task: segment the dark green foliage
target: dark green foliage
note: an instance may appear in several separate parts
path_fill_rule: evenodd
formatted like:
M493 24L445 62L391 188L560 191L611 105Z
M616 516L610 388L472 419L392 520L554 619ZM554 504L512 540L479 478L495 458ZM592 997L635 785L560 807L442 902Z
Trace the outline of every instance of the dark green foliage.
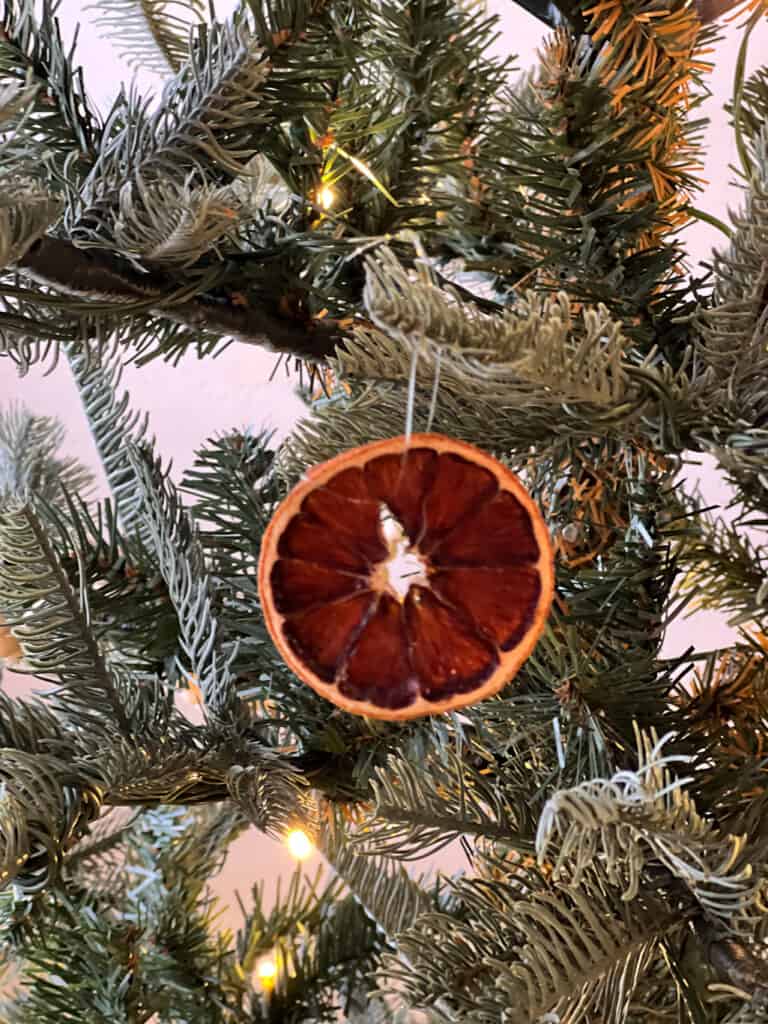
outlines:
M5 169L18 160L26 172L48 180L56 189L73 187L95 160L101 136L101 123L86 93L82 69L74 63L74 48L65 50L57 16L58 0L44 0L40 9L30 0L4 0L3 15L0 24L0 73L4 79L16 80L20 84L31 84L35 91L29 114L32 123L23 136L3 145L2 159ZM34 146L24 150L22 139L35 139Z
M234 431L217 438L213 438L197 453L195 461L182 480L181 489L194 497L192 508L200 530L200 542L218 579L234 591L241 590L252 574L258 558L261 536L281 495L270 471L274 453L269 434Z
M64 1021L112 1021L133 1024L158 1013L163 1021L179 1021L189 1017L210 1023L244 1019L228 1009L239 993L225 937L218 941L210 931L214 912L202 889L218 859L209 860L199 845L194 846L187 813L176 811L144 815L128 837L124 863L109 881L98 879L91 889L73 886L68 893L56 889L49 895L46 917L35 922L37 950L29 957L22 978L22 995L18 1008L18 1021L40 1020L54 1014Z
M758 144L759 136L763 126L765 111L768 107L768 69L760 67L745 82L742 96L740 114L743 130Z
M177 633L177 620L154 556L134 540L126 537L117 522L113 504L109 499L89 507L75 495L67 495L67 518L77 546L62 551L62 562L71 579L75 579L79 568L75 553L78 549L89 554L82 569L91 599L92 624L97 636L118 644L136 666L151 670L174 650Z
M59 1019L134 1023L156 1017L165 1024L178 1024L189 1019L210 1024L233 1024L337 1020L337 1010L362 1005L375 956L386 946L382 935L354 898L343 896L341 883L311 884L298 873L270 911L266 910L263 893L257 886L253 893L254 905L237 936L215 932L216 909L203 888L219 865L222 847L240 828L230 812L214 810L192 816L186 811L145 812L121 837L126 860L102 875L91 857L89 885L69 882L69 895L62 888L51 891L29 920L25 942L38 946L24 966L20 999L7 1019L26 1023L57 1014ZM292 975L267 996L253 991L253 976L264 955L276 956Z
M32 491L49 501L55 501L62 486L85 491L92 482L92 475L76 458L59 458L58 449L63 440L64 433L59 424L52 418L34 415L23 406L12 407L0 416L0 493Z
M248 918L239 939L239 948L243 966L255 964L261 953L277 953L278 962L283 965L274 990L264 1001L255 1019L266 1024L299 1024L304 1021L332 1022L338 1020L339 1009L346 1015L354 1007L365 1003L366 990L370 984L369 976L376 956L385 948L385 941L377 926L353 896L343 895L341 883L336 882L319 889L294 875L283 900L278 893L276 908L266 915L257 900L257 909Z
M659 947L668 935L685 928L685 916L665 916L660 904L638 900L618 914L605 912L612 894L598 870L587 879L579 892L549 885L536 871L520 868L517 872L500 861L489 861L485 874L456 883L455 895L465 912L448 933L440 914L426 915L413 930L401 936L400 946L413 963L412 971L396 966L393 958L385 960L393 981L401 982L417 1004L436 1005L445 1000L445 975L453 976L447 998L452 1012L468 1022L502 1019L525 1022L552 1011L565 1015L587 1005L600 1021L622 1020L633 997L634 971L639 959L645 966L660 953ZM508 876L505 881L493 880L492 869Z

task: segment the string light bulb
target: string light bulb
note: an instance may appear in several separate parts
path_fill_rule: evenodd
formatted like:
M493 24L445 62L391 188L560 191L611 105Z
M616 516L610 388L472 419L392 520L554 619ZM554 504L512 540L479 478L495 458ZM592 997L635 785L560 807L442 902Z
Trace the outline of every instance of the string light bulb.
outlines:
M308 835L303 831L299 829L294 829L287 834L285 839L287 847L291 856L298 860L305 860L313 853L314 847Z
M335 203L337 197L333 188L329 185L324 185L319 189L317 197L319 206L324 210L330 210Z
M274 960L270 959L264 959L257 965L257 976L260 984L263 989L270 990L275 986L277 974L277 966Z

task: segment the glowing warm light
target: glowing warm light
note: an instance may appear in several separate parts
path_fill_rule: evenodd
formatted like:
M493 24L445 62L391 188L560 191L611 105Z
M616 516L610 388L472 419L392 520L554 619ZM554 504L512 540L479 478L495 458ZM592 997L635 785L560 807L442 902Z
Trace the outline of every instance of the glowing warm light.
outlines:
M291 855L298 860L303 860L309 857L312 853L314 849L312 842L305 832L297 829L288 833L286 837L286 844Z
M399 206L399 203L372 171L363 161L346 151L336 144L335 149L344 157L379 190L395 206Z
M324 185L319 189L318 196L318 203L322 209L327 210L331 209L336 200L336 194L332 188L328 185Z
M277 973L277 964L272 960L263 960L258 964L257 971L257 976L262 987L270 990L275 984Z

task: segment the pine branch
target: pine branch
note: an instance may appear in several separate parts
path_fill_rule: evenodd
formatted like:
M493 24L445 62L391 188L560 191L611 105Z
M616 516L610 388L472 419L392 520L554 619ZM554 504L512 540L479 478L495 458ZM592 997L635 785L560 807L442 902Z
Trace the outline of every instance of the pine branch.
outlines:
M672 297L682 284L679 263L682 253L674 233L687 220L690 197L702 186L697 178L702 122L691 115L704 96L697 87L707 66L703 59L714 33L702 32L694 11L677 3L659 19L648 4L616 2L593 3L568 4L567 24L552 35L542 56L542 68L534 81L504 96L503 104L488 121L477 144L474 165L481 187L478 199L495 242L487 250L489 262L495 263L500 249L514 254L541 291L565 289L575 302L604 303L645 355L657 344L676 367L680 331L671 329L681 295ZM520 275L507 274L506 287L516 289Z
M0 748L12 748L31 754L53 752L62 757L72 750L72 739L68 734L67 727L44 701L34 698L21 701L12 698L0 689Z
M179 763L173 770L168 762L171 748L158 760L151 758L145 769L121 767L122 752L116 751L117 761L109 776L115 779L109 799L114 802L214 799L228 791L254 823L264 830L281 836L293 821L311 819L312 804L301 792L302 779L283 758L256 742L243 743L239 737L251 719L238 699L229 665L233 651L226 652L217 638L218 626L212 608L213 587L204 567L203 554L186 513L178 504L175 493L157 468L134 452L128 456L142 491L141 513L145 518L170 598L178 616L179 639L186 663L178 668L201 689L213 732L225 732L230 754L226 760L212 754L207 761L198 754L201 763L193 770L188 762L196 753L183 744L177 752ZM170 686L149 678L140 687L135 677L129 720L139 734L168 738Z
M744 81L738 112L742 131L746 133L750 142L753 147L760 147L760 135L763 128L768 110L768 69L764 66L756 69L751 76ZM737 114L732 103L725 107L733 117Z
M48 237L28 252L21 270L59 291L89 300L94 313L104 303L113 317L147 308L193 331L232 335L246 342L273 345L276 351L322 361L342 339L342 327L332 320L314 320L308 314L280 308L281 294L261 298L254 292L209 288L222 275L218 272L193 279L169 277L157 268L146 274L118 256L121 247L130 251L154 219L158 189L169 189L167 170L184 168L204 190L247 171L246 162L253 156L261 122L254 113L268 69L260 44L241 27L230 25L201 30L192 58L168 86L168 100L151 118L136 96L118 103L104 129L104 149L81 193L81 212L66 211L71 242ZM156 244L139 254L184 263L210 249L218 235L231 232L235 194L229 204L202 204L216 216L190 222L188 204L181 210L183 195L178 194L176 207L182 219L178 224L172 253L166 237L161 251ZM107 251L94 255L78 250L75 245L105 245ZM280 97L264 100L267 120L274 116ZM125 166L135 168L128 183L125 179Z
M746 836L752 862L759 866L765 861L768 839L765 826L768 797L764 784L764 738L767 721L766 711L768 694L768 659L762 645L764 638L759 633L756 638L728 649L709 652L678 692L676 702L682 711L690 753L695 757L697 768L689 788L692 796L724 832Z
M764 240L768 231L768 135L755 129L768 120L768 91L759 75L751 81L746 104L738 112L737 131L747 138L752 155L743 210L730 216L734 226L728 251L714 253L714 289L710 302L699 307L694 324L697 334L696 343L702 367L714 370L715 387L702 392L702 400L707 403L702 425L694 436L699 447L713 453L736 486L741 500L748 505L764 505L766 483L762 469L768 444L768 401L763 384L768 367L764 338L768 309L768 270Z
M119 211L114 226L115 251L126 258L158 267L189 267L209 253L235 249L234 237L250 213L240 205L236 189L230 186L201 185L192 174L184 182L166 181L147 184L137 177L136 187L139 203L131 190L120 190Z
M551 1014L562 1020L594 1019L611 1024L623 1022L636 985L657 955L664 938L680 929L685 922L645 897L625 905L598 869L585 876L579 889L548 882L530 870L497 861L489 863L490 876L460 880L454 885L458 903L452 914L431 914L420 918L417 926L400 937L398 953L384 956L380 973L383 981L411 1007L437 1007L448 1018L474 1024L490 1020L507 1020L512 1024L533 1024Z
M670 696L674 690L676 665L659 663L660 648L677 571L659 517L671 499L668 487L677 462L637 444L617 442L608 438L595 438L578 444L563 442L529 463L532 474L529 487L546 510L558 556L558 589L562 602L552 619L552 638L546 637L536 652L536 673L543 685L547 673L570 720L572 735L588 724L593 763L604 765L591 774L612 773L616 766L606 763L606 751L634 748L634 721L664 733L674 726L670 719Z
M186 830L184 850L174 850L174 857L178 863L182 864L188 877L195 879L202 893L212 878L224 868L229 845L247 830L249 821L239 808L226 803L197 806L191 812L185 808L179 809L180 819Z
M736 418L725 428L715 427L711 432L702 430L697 440L701 448L712 454L717 460L729 484L734 488L738 501L747 509L757 514L756 526L763 522L768 482L764 470L768 453L768 428L752 425L751 419L746 421Z
M280 453L280 469L290 483L310 465L327 460L347 447L390 434L392 422L410 422L412 429L434 429L501 452L545 445L556 439L587 440L590 436L648 437L649 441L677 448L699 420L698 397L684 367L676 370L656 353L644 358L637 353L620 325L603 305L574 313L572 299L562 291L553 296L529 292L508 309L489 316L473 304L459 300L450 286L440 290L432 281L432 272L422 267L418 275L406 272L387 249L375 260L369 258L364 296L368 314L378 330L360 326L330 362L335 375L352 393L316 409L299 427Z
M183 677L191 677L202 692L206 710L216 721L232 725L238 721L242 712L234 687L231 664L235 651L221 639L213 605L216 591L204 565L204 556L188 513L180 506L175 492L158 465L151 463L149 454L130 449L128 455L141 495L141 504L136 510L143 516L169 595L179 619L179 642L185 659L177 664Z
M141 367L159 358L175 366L184 358L191 355L198 359L215 358L232 344L233 339L216 333L184 326L158 315L138 313L122 318L114 324L112 337L116 348L122 348L136 366Z
M726 757L740 754L754 759L759 764L762 751L761 741L768 691L768 659L766 655L764 634L758 633L754 639L747 635L748 643L735 644L729 648L708 652L702 663L686 681L685 689L678 694L677 701L684 709L688 733L693 736L706 735L706 746L713 754L718 753ZM747 794L757 795L745 781ZM735 801L731 800L732 811L736 811Z
M702 608L717 609L729 615L728 624L735 627L750 622L763 623L768 613L765 604L768 593L768 565L764 564L761 546L754 543L746 532L735 523L711 516L700 510L702 503L692 500L689 507L698 512L676 531L670 531L670 536L676 536L675 553L678 565L685 574L678 585L680 592L691 594L692 600L688 607L688 615Z
M81 722L87 721L96 734L110 732L114 720L125 735L131 734L131 724L125 710L122 687L109 667L91 627L88 594L82 574L82 555L77 552L62 523L43 519L34 507L11 497L0 515L0 590L5 617L15 624L15 633L23 649L26 663L35 674L61 683L54 701L71 714L75 708ZM60 555L51 540L51 532L59 528L59 550L74 551L78 562L78 578L75 589L64 570Z
M625 887L621 898L630 902L636 898L648 859L656 860L687 885L706 913L730 930L752 932L754 925L754 904L761 899L761 885L745 848L745 837L723 834L701 817L684 787L688 779L672 778L669 765L686 757L662 756L662 743L642 735L638 736L639 770L618 772L611 780L597 779L555 794L548 802L541 817L536 844L540 864L556 851L553 878L568 877L569 884L576 887L598 857L611 884Z
M65 346L65 351L83 403L84 411L112 493L122 529L129 536L136 533L142 545L150 551L150 536L139 512L142 493L127 454L128 447L145 445L149 451L154 448L154 438L147 439L148 416L130 408L130 394L118 391L124 365L115 351L110 358L91 353L87 345L76 346L70 343Z
M71 887L69 893L56 892L22 948L26 956L22 974L24 997L16 1003L22 1024L99 1019L121 1024L145 1024L156 1014L169 1018L244 1024L249 1017L239 1009L248 985L235 971L226 936L217 935L213 904L203 889L211 863L192 856L197 820L178 810L159 810L145 813L127 845L119 884L112 889Z
M62 553L62 564L70 580L77 585L81 575L89 595L92 630L106 649L119 651L120 663L153 672L161 661L175 651L178 628L177 618L156 564L149 550L120 530L114 508L108 500L91 507L76 495L65 492L66 503L61 513L66 521L66 530L75 540L75 550Z
M477 219L461 199L470 189L472 144L504 84L512 61L488 55L498 35L497 20L481 10L463 9L451 0L427 0L414 8L391 5L361 5L358 15L363 30L354 41L360 55L352 72L341 78L334 93L338 101L317 126L322 133L324 154L316 176L337 192L345 224L367 236L387 236L411 227L419 232L428 249L443 252L449 228L464 229L466 220ZM363 161L380 187L374 189L346 154ZM297 182L295 189L306 196L315 182Z
M82 175L94 161L100 140L99 120L86 93L81 69L74 64L74 46L67 52L63 46L57 15L58 0L42 0L42 8L38 17L35 0L4 0L3 15L0 24L0 69L4 74L36 88L31 111L18 135L6 145L2 158L37 176L50 179L52 184L72 184L71 174ZM65 161L74 152L78 155L67 173L64 169Z
M280 495L271 467L274 455L268 434L234 431L208 441L196 454L194 465L184 476L180 489L193 497L192 511L198 530L198 538L221 597L217 611L218 621L226 636L237 642L237 652L233 658L231 670L243 695L254 697L259 690L258 680L269 674L270 690L276 681L273 669L279 661L260 616L254 616L254 608L258 602L256 574L261 538ZM275 727L264 725L265 735L276 731Z
M384 947L383 937L373 922L353 897L344 895L342 881L336 877L320 888L320 869L314 879L305 877L297 868L284 892L281 879L267 914L264 887L259 883L253 889L253 907L237 937L237 959L245 975L251 974L260 958L267 955L276 962L278 969L275 988L262 1000L254 1000L251 1019L263 1024L299 1024L307 1020L329 1022L340 1020L340 1012L346 1013L367 996L370 985L370 973L377 956Z
M5 748L0 761L0 886L5 887L12 881L23 893L34 894L49 886L57 877L60 869L62 851L77 841L86 830L89 821L97 815L104 796L103 782L98 774L87 774L80 770L76 772L67 764L50 755Z
M18 265L21 271L59 291L92 301L96 313L99 302L124 303L127 309L150 306L156 315L188 327L233 337L244 343L263 345L275 351L314 361L324 361L344 339L343 326L337 321L280 314L276 296L273 306L224 291L197 292L196 287L158 271L143 273L106 251L84 250L65 240L46 236L29 249Z
M130 64L163 74L179 71L181 65L187 58L189 50L189 36L193 27L203 22L205 10L202 0L108 0L92 7L96 12L96 23L108 38L126 49L119 51L121 57Z
M14 273L0 274L0 357L7 356L16 366L20 376L26 375L32 365L47 362L54 368L58 359L60 342L68 340L80 341L89 334L84 318L71 315L59 308L51 308L44 295L44 304L39 303L40 294L20 286L19 276Z
M30 287L30 275L9 274L0 276L0 355L9 356L23 376L31 365L48 361L51 369L57 365L62 342L74 341L89 365L93 355L108 359L119 350L124 353L131 349L131 360L140 366L160 357L175 364L188 353L195 352L198 358L218 355L232 343L232 338L175 323L146 309L147 300L138 296L134 299L86 293L83 299L68 294L66 285L55 284L52 290L43 284ZM172 298L181 291L189 295L189 281L181 285L176 281L172 286ZM115 285L110 277L109 288Z
M142 205L142 187L166 179L171 168L174 174L196 172L202 184L219 184L247 172L246 163L257 153L256 139L271 119L270 113L259 111L264 105L262 93L270 68L261 44L239 23L200 28L182 68L166 85L163 102L152 115L147 113L147 102L132 93L112 112L114 131L109 123L104 130L108 141L83 187L78 209L69 211L66 224L72 240L83 245L112 247L121 194L130 188L133 202Z
M288 761L260 744L252 743L241 752L242 764L236 763L228 769L226 779L228 791L243 814L261 830L280 841L292 827L300 827L312 836L317 830L317 810L313 798L304 788L304 779L298 775Z
M402 757L390 756L385 767L376 769L370 784L375 805L362 826L349 838L366 855L384 855L400 860L418 859L428 853L434 854L462 835L471 835L504 842L521 850L533 851L533 843L519 827L527 818L525 793L505 792L494 777L486 778L457 753L449 749L426 756L418 766Z
M432 909L433 902L417 880L412 879L403 866L383 858L367 856L356 851L344 834L339 815L336 820L325 832L322 850L325 856L367 912L393 942L400 933L412 927L420 915Z
M232 430L219 437L208 439L203 447L196 452L193 466L184 475L180 489L193 497L192 510L199 529L199 540L215 575L235 588L242 588L248 581L244 578L255 573L261 536L269 521L280 496L271 472L274 453L270 433Z
M267 834L281 839L292 826L312 829L311 800L302 789L302 781L285 758L254 741L230 741L229 746L212 744L203 730L193 728L170 706L165 720L143 725L143 744L112 741L97 753L90 751L80 762L105 780L104 802L114 806L136 806L217 804L230 798L235 802L227 804L228 810L236 813L236 821L249 820ZM205 848L214 850L217 831L204 842L202 833L195 857ZM233 830L240 827L233 822Z
M605 307L583 312L580 324L572 318L569 298L562 293L549 300L530 292L496 318L483 315L473 305L459 302L451 288L438 289L423 268L418 277L403 270L390 250L383 250L377 260L367 259L364 299L371 321L404 349L399 375L404 378L409 360L417 356L419 348L440 349L448 365L455 359L455 372L473 379L475 386L482 374L484 381L493 376L497 386L504 384L507 399L516 398L521 406L586 402L614 409L628 402L630 385L622 358L627 345L619 324L611 320ZM338 367L340 378L391 379L392 373L364 363L360 351L341 356Z
M325 912L324 917L315 934L306 942L298 935L278 944L284 966L270 1000L270 1015L286 1024L299 1024L308 1019L319 1024L331 1024L338 1019L338 1009L346 1010L355 996L358 1000L369 988L369 978L377 956L383 948L383 942L375 924L352 896L338 898Z
M252 887L252 907L245 916L245 921L236 938L237 959L245 973L252 973L260 957L272 953L276 945L283 937L290 936L304 928L312 932L316 930L328 908L341 896L343 884L339 878L332 878L324 887L320 887L322 868L318 868L317 875L313 879L305 875L300 866L296 867L284 892L282 877L278 877L274 899L267 899L264 883L257 880Z
M765 318L768 313L768 267L765 260L763 239L768 231L768 138L763 138L759 145L754 178L746 185L746 202L743 209L731 217L734 227L729 248L714 255L715 284L710 307L699 311L696 324L699 336L698 347L703 364L715 368L718 380L718 393L715 408L730 416L734 428L739 421L761 427L766 411L761 382L767 361L761 338ZM764 117L768 118L768 101Z
M11 264L19 263L27 252L58 218L62 207L58 199L37 186L34 182L11 178L4 181L4 189L8 189L0 198L0 268L4 269Z
M55 418L34 415L23 406L12 405L6 410L0 410L0 497L5 493L27 494L33 493L49 503L58 499L61 486L73 490L83 490L90 486L93 478L91 472L74 457L60 457L57 450L63 442L65 430Z
M85 835L68 851L65 861L65 873L71 878L84 868L88 873L88 883L90 888L96 888L98 884L97 879L105 874L105 865L109 864L113 869L122 859L123 847L126 839L136 826L143 811L131 811L123 808L107 807L105 811L95 820Z
M104 801L114 806L151 806L159 804L184 804L189 805L219 801L226 798L226 774L229 763L206 747L201 738L183 718L169 708L166 730L160 729L146 737L140 748L134 743L113 741L98 752L90 751L86 762L99 770L109 783Z

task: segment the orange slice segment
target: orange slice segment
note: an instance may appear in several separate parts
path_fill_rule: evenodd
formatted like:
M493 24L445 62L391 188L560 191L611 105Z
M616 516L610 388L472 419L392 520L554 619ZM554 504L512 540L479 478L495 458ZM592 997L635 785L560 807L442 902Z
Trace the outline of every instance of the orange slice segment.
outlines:
M424 536L420 540L420 549L425 552L434 549L455 527L464 522L467 517L471 519L481 506L499 492L499 486L495 475L486 467L472 464L453 453L448 452L441 454L434 482L425 499L424 514L427 525Z
M306 666L305 673L309 673L320 682L334 682L343 666L349 648L376 603L375 595L369 590L362 594L317 606L285 618L282 639L294 664L298 662Z
M434 452L426 448L416 448L408 453L408 459L404 461L401 452L374 457L365 466L365 479L370 493L388 508L402 525L405 533L412 542L417 542L424 525L424 500L434 481L437 457Z
M494 674L499 662L498 653L476 626L456 609L441 603L432 591L425 588L413 587L408 592L405 603L412 662L421 686L421 696L428 701L441 701L447 696L459 695L476 690Z
M513 677L533 649L548 616L554 585L552 545L541 513L514 473L484 451L440 435L423 434L389 439L358 447L312 469L278 508L265 533L259 561L259 587L265 623L281 655L295 674L321 695L347 711L384 719L401 720L459 709L498 692Z
M349 701L374 703L386 712L409 707L419 694L419 685L409 656L408 641L401 605L393 596L385 592L381 594L375 609L349 651L339 678L339 693ZM371 665L377 665L376 673L371 672Z
M533 614L537 606L542 586L539 572L531 565L521 565L512 573L506 568L490 568L482 567L439 569L430 578L432 589L443 601L461 610L502 651L512 650L531 627Z
M319 564L291 558L280 558L276 563L272 576L273 598L276 609L282 614L289 614L306 610L316 605L326 604L343 597L348 597L360 590L368 589L366 577Z
M433 548L429 543L429 533L424 537L426 550L435 564L442 565L509 566L534 562L538 560L540 549L529 511L521 502L517 496L506 491L502 491L464 515L447 536Z

